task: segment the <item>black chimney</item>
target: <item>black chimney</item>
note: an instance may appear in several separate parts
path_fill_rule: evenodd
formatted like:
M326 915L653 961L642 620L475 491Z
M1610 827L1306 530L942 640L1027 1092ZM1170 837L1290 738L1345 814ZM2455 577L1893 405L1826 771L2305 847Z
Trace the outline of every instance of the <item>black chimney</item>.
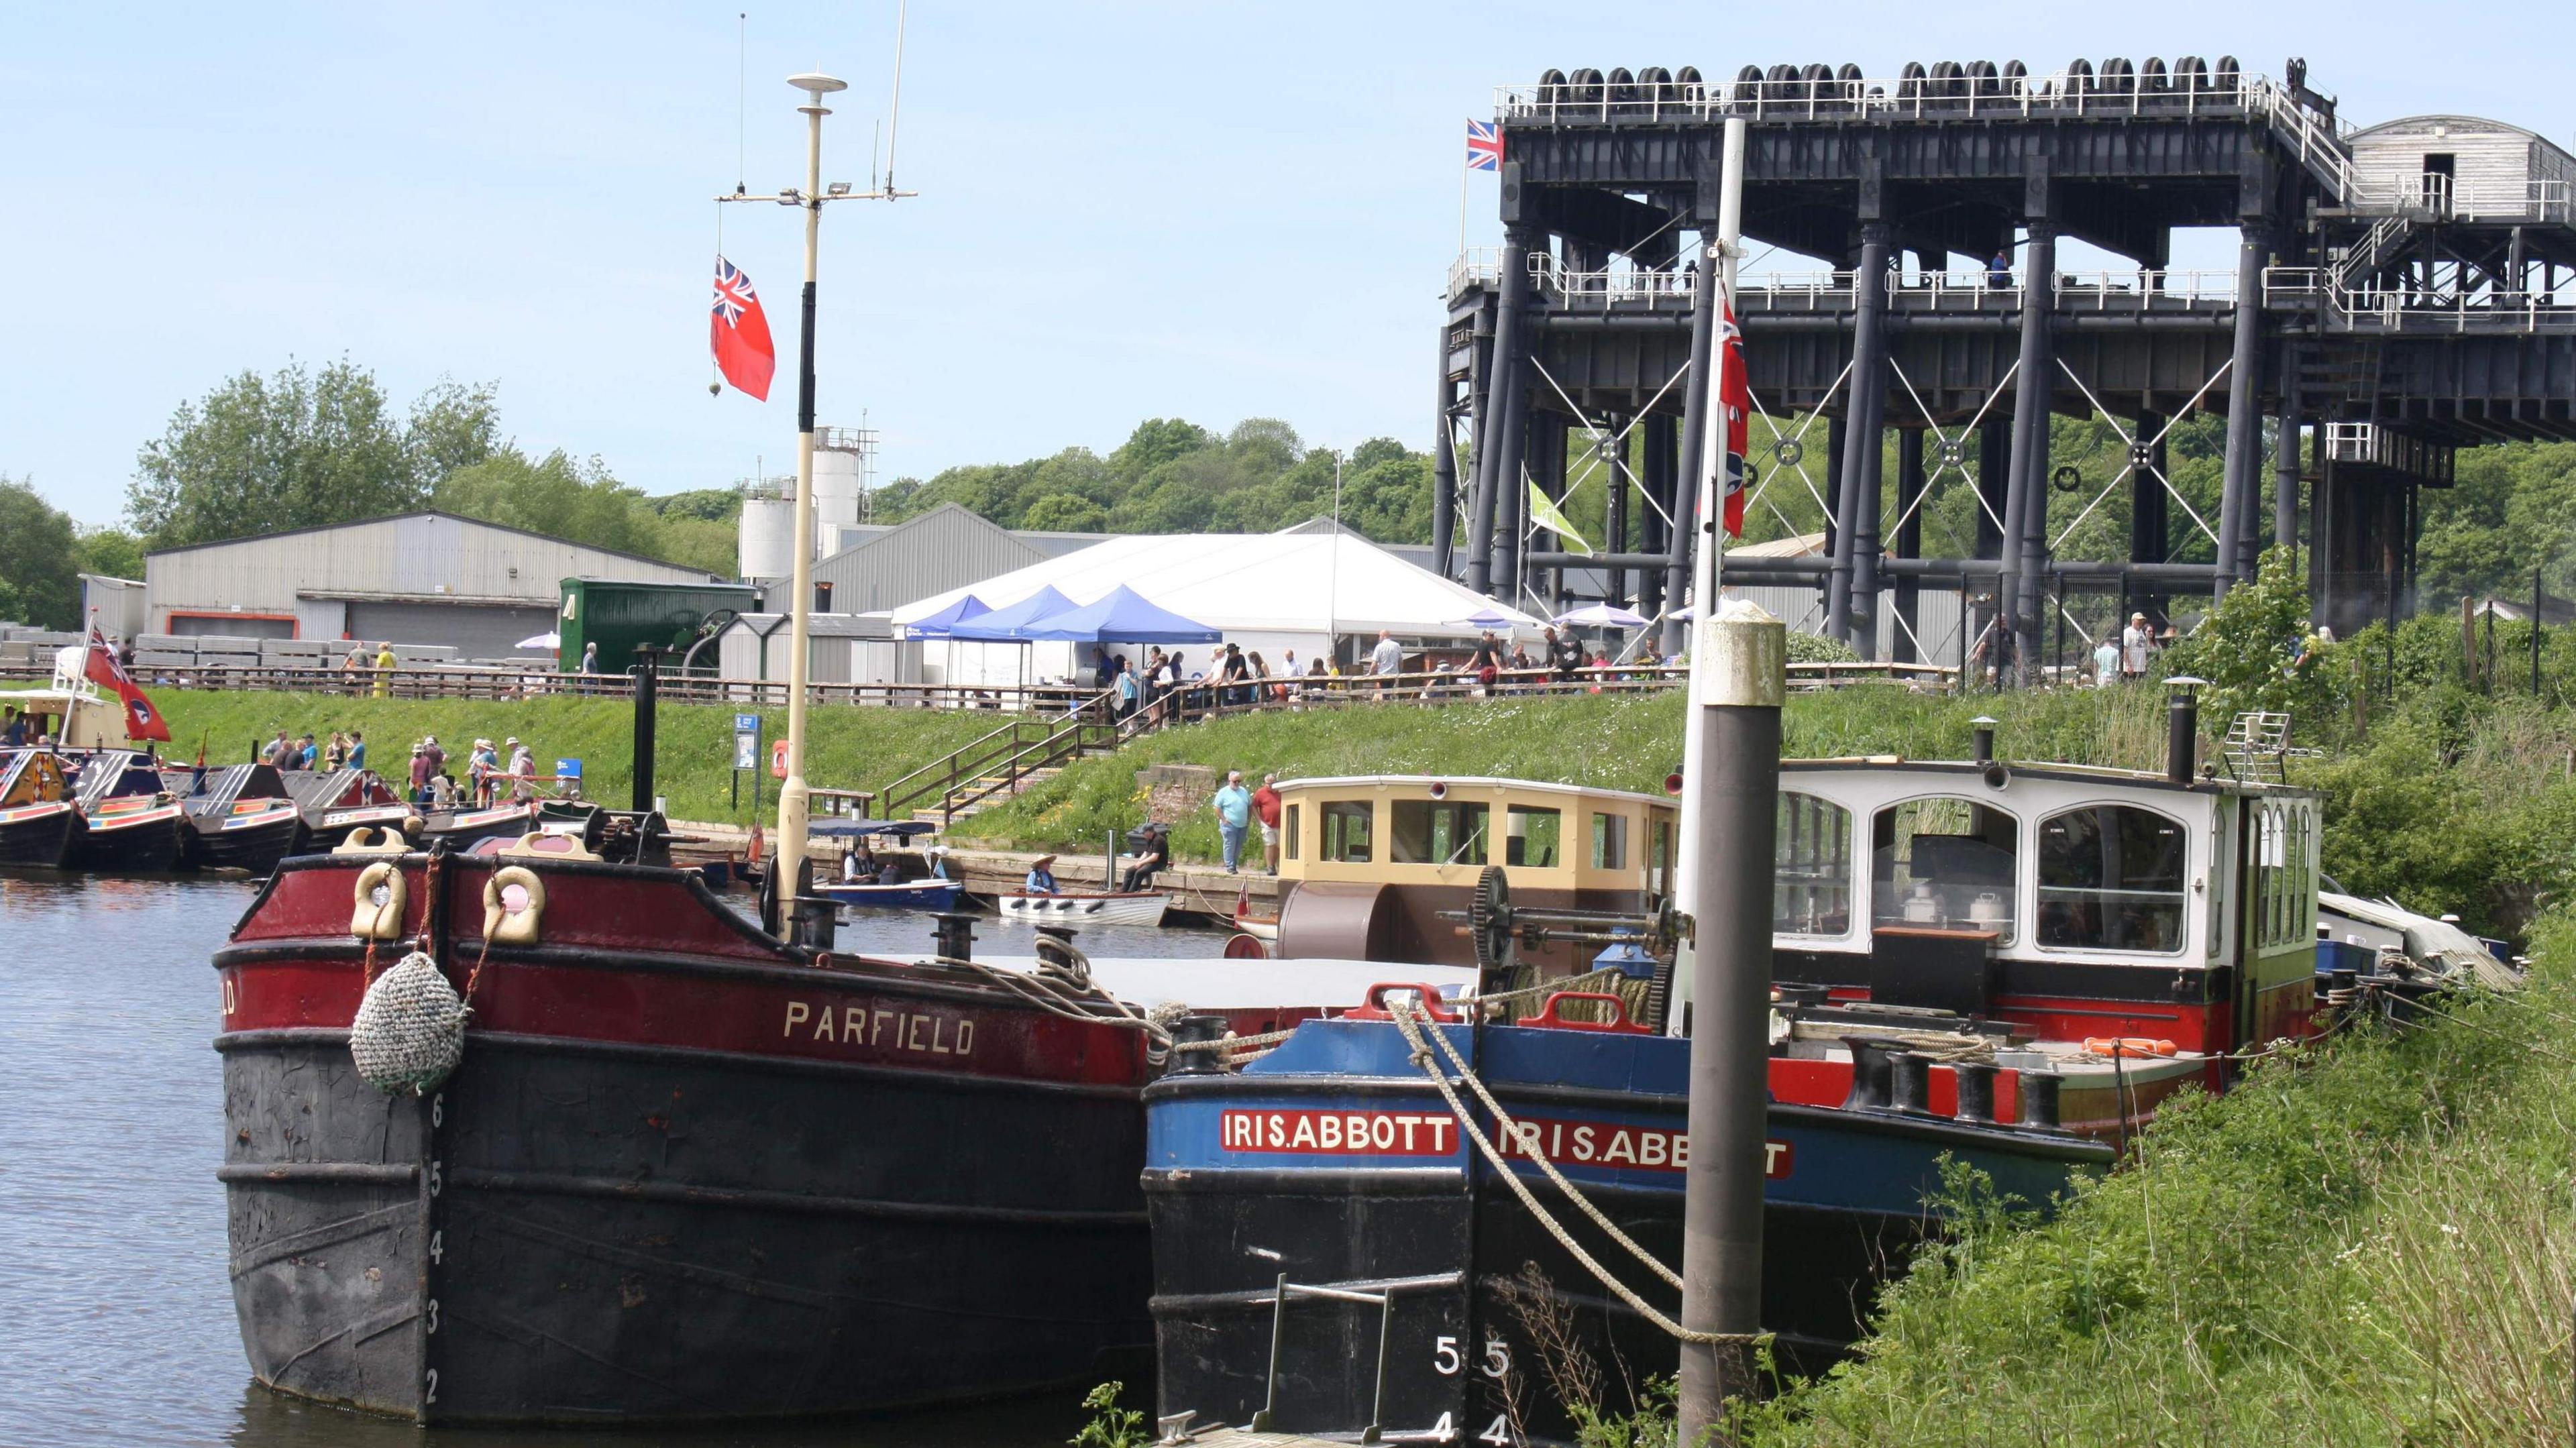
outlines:
M814 586L814 613L830 613L833 589L833 584L828 581L815 581Z
M1994 758L1994 744L1996 720L1986 716L1979 716L1971 721L1973 728L1973 761L1980 764L1991 762Z
M2197 764L2198 732L2196 690L2207 681L2185 675L2171 677L2166 681L2170 689L2168 712L2168 754L2165 773L2169 782L2185 785L2193 781Z
M654 767L656 738L657 646L646 644L634 648L633 695L635 712L632 734L633 811L647 814L653 809L655 784Z

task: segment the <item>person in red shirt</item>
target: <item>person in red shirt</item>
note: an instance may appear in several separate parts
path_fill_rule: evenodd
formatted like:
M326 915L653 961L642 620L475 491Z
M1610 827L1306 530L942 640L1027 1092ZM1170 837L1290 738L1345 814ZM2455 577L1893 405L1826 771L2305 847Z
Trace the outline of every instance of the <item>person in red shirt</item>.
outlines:
M1267 872L1276 876L1280 855L1281 798L1275 788L1276 774L1265 774L1260 788L1253 793L1251 802L1260 830Z

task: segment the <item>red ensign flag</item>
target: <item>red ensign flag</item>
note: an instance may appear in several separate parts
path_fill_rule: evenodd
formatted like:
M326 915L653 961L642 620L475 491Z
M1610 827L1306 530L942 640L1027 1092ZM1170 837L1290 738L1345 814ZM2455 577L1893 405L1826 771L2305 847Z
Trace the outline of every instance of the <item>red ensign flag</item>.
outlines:
M89 680L115 693L121 700L127 720L128 739L169 741L172 737L162 717L116 659L114 651L94 624L89 634L85 672Z
M1719 399L1725 415L1725 440L1723 528L1730 537L1740 537L1743 533L1751 398L1741 330L1730 309L1725 315L1722 334L1725 351Z
M727 381L736 388L764 402L775 367L774 347L762 307L747 275L719 255L717 259L711 320L711 348L715 362Z

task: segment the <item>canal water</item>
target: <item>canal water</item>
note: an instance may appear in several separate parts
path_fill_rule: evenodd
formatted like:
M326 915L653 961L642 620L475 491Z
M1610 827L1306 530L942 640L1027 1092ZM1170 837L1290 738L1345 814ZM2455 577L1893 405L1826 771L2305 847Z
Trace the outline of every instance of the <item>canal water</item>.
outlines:
M222 1154L216 994L208 961L256 890L248 880L0 875L0 1446L34 1448L56 1445L239 1445L243 1448L1031 1448L1064 1443L1084 1417L1073 1401L1022 1401L906 1418L684 1431L417 1430L405 1424L298 1402L252 1383L242 1356L228 1282L224 1195L213 1174ZM1203 932L1104 929L1084 932L1083 945L1098 956L1215 956L1226 937ZM928 951L928 917L870 911L842 925L840 950ZM1033 954L1030 931L989 921L979 927L979 952Z

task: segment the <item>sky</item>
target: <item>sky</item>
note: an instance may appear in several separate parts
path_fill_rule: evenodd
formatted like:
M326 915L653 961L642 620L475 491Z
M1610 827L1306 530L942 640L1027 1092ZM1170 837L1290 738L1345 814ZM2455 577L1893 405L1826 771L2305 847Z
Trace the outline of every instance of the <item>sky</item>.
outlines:
M803 136L787 74L818 67L851 82L825 127L825 176L865 190L893 79L896 0L752 4L739 67L735 4L11 5L0 8L1 261L25 288L0 351L0 466L88 525L118 521L138 448L230 374L345 358L373 370L399 404L444 377L497 385L506 429L523 448L592 455L647 492L724 485L792 458L799 216L775 205L722 207L722 246L762 293L783 362L769 401L708 393L707 311L719 192L802 184ZM881 430L880 479L1119 443L1140 419L1177 416L1220 429L1250 415L1285 418L1313 445L1345 447L1378 435L1429 445L1442 282L1460 244L1461 123L1546 68L1854 61L1875 77L1911 60L2020 58L2041 75L2084 57L2232 53L2269 75L2291 54L2361 123L2435 111L2487 115L2576 141L2558 6L2503 0L2428 27L2421 7L2360 3L1840 7L1480 3L1038 4L912 0L895 181L917 198L826 210L817 337L820 421ZM1495 178L1467 177L1469 244L1497 242Z

